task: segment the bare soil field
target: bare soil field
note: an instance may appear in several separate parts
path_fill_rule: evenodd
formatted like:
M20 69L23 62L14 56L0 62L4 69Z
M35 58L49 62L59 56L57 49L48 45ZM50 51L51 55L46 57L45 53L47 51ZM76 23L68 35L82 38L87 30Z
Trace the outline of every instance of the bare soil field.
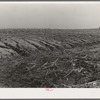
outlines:
M73 30L69 29L20 29L1 29L0 32L0 87L19 88L19 87L24 88L30 87L33 88L46 88L44 87L53 88L99 88L100 86L100 29L77 29Z

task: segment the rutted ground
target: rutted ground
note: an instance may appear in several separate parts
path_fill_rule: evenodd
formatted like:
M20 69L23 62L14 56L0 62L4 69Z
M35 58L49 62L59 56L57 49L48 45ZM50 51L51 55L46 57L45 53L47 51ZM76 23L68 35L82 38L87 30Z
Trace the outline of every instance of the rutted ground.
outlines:
M86 84L90 84L92 82L99 82L100 76L99 72L100 70L100 56L99 58L100 52L100 30L96 29L86 30L61 30L41 29L9 29L7 30L0 30L0 81L1 87L83 87L91 87L91 85L87 86ZM95 86L98 87L100 86Z

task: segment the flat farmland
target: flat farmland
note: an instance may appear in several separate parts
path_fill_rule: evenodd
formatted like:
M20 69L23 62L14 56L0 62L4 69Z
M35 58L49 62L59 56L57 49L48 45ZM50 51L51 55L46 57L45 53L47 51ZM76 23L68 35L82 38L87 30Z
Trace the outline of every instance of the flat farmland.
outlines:
M0 87L21 87L44 88L46 87L51 88L82 88L80 87L87 88L99 88L100 86L100 29L1 29L0 32Z

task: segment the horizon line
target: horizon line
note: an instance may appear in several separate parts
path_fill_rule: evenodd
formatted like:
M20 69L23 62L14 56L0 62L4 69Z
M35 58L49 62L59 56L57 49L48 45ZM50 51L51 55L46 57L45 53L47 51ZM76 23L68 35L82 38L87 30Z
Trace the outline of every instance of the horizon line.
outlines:
M44 29L57 30L81 30L85 29L83 30L88 29L100 29L100 27L96 28L0 28L0 30L13 29L11 30L16 29Z

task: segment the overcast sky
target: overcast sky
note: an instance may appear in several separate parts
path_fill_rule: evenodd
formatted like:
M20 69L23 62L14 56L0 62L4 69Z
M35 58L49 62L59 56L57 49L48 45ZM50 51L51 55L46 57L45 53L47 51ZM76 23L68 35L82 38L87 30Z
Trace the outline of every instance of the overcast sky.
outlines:
M93 3L95 4L87 3L77 3L73 4L69 3L70 4L66 3L31 3L0 3L0 28L51 28L55 29L60 28L60 29L64 28L65 29L88 28L98 28L100 25L100 3Z

